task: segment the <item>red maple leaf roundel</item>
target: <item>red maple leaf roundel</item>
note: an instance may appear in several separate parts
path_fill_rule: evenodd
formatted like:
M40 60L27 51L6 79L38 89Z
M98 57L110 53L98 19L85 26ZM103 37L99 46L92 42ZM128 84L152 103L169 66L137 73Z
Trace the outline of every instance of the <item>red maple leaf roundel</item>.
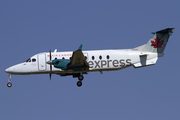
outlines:
M160 39L156 37L154 40L156 41L151 41L151 45L155 47L152 48L162 48L163 43L164 45L164 40L160 40Z

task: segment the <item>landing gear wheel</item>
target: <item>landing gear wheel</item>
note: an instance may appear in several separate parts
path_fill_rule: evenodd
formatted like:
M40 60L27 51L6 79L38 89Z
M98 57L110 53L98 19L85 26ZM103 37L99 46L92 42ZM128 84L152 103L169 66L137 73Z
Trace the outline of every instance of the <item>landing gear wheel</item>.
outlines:
M7 84L8 87L11 87L12 85L11 81L10 83L9 81Z
M81 87L82 86L82 82L80 81L78 81L77 84L78 87Z
M84 78L83 75L79 75L78 78L81 82Z

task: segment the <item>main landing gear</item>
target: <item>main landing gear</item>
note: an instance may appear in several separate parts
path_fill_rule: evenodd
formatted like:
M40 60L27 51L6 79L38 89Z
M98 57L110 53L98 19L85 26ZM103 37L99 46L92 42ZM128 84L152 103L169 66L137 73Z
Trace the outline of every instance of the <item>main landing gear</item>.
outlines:
M83 75L79 75L78 77L79 81L77 82L77 86L80 87L82 86L82 80L84 79Z
M9 75L9 79L8 80L7 87L9 87L9 89L12 85L11 81L10 83L11 75L10 73Z

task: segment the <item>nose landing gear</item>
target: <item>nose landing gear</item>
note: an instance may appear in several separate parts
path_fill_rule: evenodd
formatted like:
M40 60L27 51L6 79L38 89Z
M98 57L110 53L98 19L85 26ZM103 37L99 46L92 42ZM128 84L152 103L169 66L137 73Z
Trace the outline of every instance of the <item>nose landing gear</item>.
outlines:
M10 83L11 75L10 73L9 75L9 79L8 80L7 87L11 87L12 85L11 81Z

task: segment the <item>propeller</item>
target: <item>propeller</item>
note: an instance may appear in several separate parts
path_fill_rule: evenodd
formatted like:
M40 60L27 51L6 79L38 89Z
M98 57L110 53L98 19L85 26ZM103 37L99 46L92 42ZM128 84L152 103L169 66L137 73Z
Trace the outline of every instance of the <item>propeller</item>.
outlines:
M50 72L49 77L50 75L50 79L51 81L52 71L52 61L51 50L49 50L50 61L45 62L50 65Z

